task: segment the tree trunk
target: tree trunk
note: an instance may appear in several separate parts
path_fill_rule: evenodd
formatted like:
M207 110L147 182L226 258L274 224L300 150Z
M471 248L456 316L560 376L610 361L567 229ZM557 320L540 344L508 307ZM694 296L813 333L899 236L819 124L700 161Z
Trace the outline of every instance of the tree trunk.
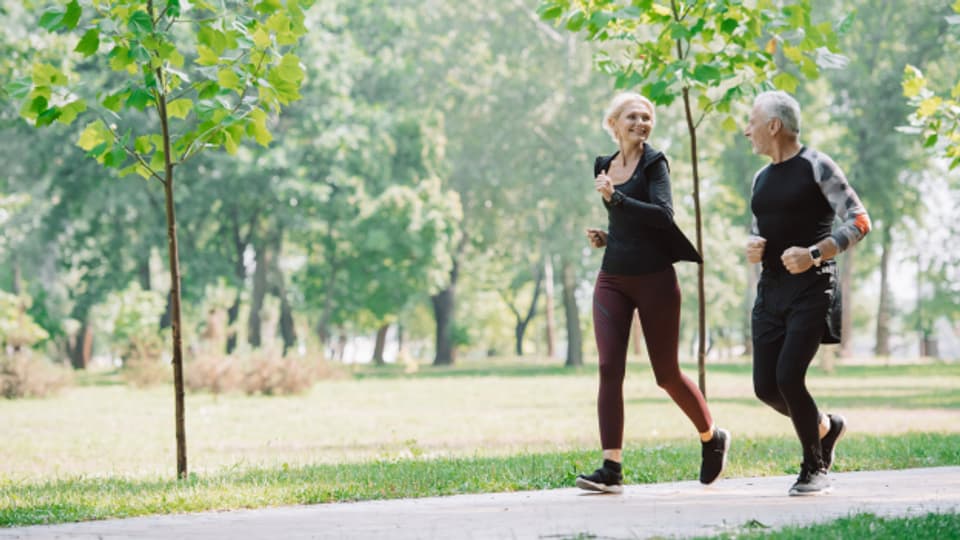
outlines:
M254 349L262 346L262 319L261 314L267 290L267 277L272 260L272 256L266 242L262 242L260 246L255 246L255 266L253 278L251 302L248 320L248 332L247 341Z
M437 366L454 364L454 354L453 335L456 276L456 267L458 263L454 262L454 269L451 273L451 282L448 287L431 297L436 325L436 355L433 363Z
M283 355L285 356L290 349L296 346L297 338L293 315L293 311L288 299L285 289L282 289L280 296L280 317L279 322L280 332L283 343Z
M185 433L185 420L182 343L181 292L180 271L174 195L174 181L171 142L166 104L164 73L161 67L156 67L156 75L158 83L155 95L162 133L164 156L164 187L171 294L171 316L175 401L175 421L177 453L177 475L179 479L186 479L188 474ZM151 7L149 15L154 18Z
M326 346L329 342L331 337L330 327L330 321L332 317L333 305L336 279L338 274L339 266L338 261L332 261L330 273L326 288L323 309L320 320L317 325L317 333L322 346Z
M882 235L882 242L881 246L882 250L880 266L880 296L877 313L876 337L875 352L876 356L886 357L890 355L889 342L889 309L890 295L888 282L889 276L889 256L891 248L892 240L888 231L884 229Z
M529 324L536 312L536 308L540 294L543 278L543 272L538 270L534 293L529 308L525 317L521 318L515 308L514 313L516 317L515 334L516 343L515 350L517 356L523 356L523 340L525 332Z
M699 186L696 128L693 122L688 86L682 90L690 142L692 171L693 175L693 196L695 209L696 227L696 246L698 253L703 254L702 241L702 221ZM704 280L705 263L700 263L698 267L698 348L697 356L698 362L699 387L703 396L707 397L705 368L706 348L705 284ZM683 58L680 41L678 39L677 44L679 58Z
M91 357L93 341L93 329L88 319L84 317L81 326L76 335L67 337L67 352L71 365L75 369L86 369L89 364Z
M145 259L138 261L138 279L142 290L146 291L151 290L152 285L150 271L150 261L149 248L148 250Z
M841 340L839 354L839 358L849 358L853 355L852 344L853 339L852 324L853 303L852 298L852 282L856 245L846 251L841 262L840 283L840 290L842 302L841 325Z
M238 288L236 293L234 303L227 309L227 326L226 352L229 356L236 348L237 342L237 337L236 322L238 318L242 293L242 289Z
M579 316L575 293L576 283L575 269L572 262L565 259L562 263L561 273L563 301L567 332L567 350L565 366L570 367L583 366L583 347Z
M552 359L556 354L556 334L554 310L554 296L555 292L554 287L554 275L552 261L552 257L548 255L545 258L544 266L545 286L545 304L546 326L546 335L547 357Z
M383 324L377 331L375 343L375 347L372 360L375 365L380 366L385 364L383 352L384 354L387 333L389 328L389 324Z

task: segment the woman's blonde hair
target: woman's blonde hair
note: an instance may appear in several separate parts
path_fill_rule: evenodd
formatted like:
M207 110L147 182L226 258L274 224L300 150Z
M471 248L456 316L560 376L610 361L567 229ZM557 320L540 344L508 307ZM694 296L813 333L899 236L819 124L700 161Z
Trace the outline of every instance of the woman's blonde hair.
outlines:
M609 134L615 143L619 143L610 121L616 118L629 103L638 102L643 104L650 109L652 120L655 126L656 115L655 106L649 99L638 93L634 92L621 92L612 99L604 114L602 124L603 129Z

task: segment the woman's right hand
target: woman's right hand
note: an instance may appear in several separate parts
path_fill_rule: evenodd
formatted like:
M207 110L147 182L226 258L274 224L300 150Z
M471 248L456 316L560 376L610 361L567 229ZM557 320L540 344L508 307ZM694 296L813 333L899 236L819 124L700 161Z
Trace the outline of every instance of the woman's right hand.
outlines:
M746 250L746 255L749 263L754 264L761 262L765 248L766 240L765 238L758 236L752 235L747 239Z
M595 188L597 192L599 192L605 201L610 202L614 189L612 179L607 175L607 171L603 170L595 177Z
M587 228L586 231L587 236L591 244L595 248L600 248L605 246L607 242L607 232L599 229Z

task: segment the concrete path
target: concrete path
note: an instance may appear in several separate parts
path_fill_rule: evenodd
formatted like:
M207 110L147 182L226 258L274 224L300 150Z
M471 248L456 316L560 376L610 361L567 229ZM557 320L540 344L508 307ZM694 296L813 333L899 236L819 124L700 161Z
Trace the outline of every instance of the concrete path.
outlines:
M809 524L866 512L884 516L922 515L931 512L960 512L960 466L896 471L877 471L833 474L834 493L817 497L787 497L794 476L724 479L706 488L695 482L627 486L623 495L594 495L571 489L288 507L257 510L163 516L10 529L0 529L0 539L26 538L101 539L135 538L140 539L392 539L566 539L571 538L622 539L708 535L735 530L749 523L777 528L790 524Z

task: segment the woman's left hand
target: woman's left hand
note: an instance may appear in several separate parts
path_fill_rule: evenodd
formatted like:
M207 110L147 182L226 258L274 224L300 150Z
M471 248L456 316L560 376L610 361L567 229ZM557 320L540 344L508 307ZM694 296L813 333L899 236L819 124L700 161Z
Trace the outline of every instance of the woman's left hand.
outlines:
M605 170L598 174L595 180L595 188L603 197L605 201L609 202L614 191L612 179L607 175Z

